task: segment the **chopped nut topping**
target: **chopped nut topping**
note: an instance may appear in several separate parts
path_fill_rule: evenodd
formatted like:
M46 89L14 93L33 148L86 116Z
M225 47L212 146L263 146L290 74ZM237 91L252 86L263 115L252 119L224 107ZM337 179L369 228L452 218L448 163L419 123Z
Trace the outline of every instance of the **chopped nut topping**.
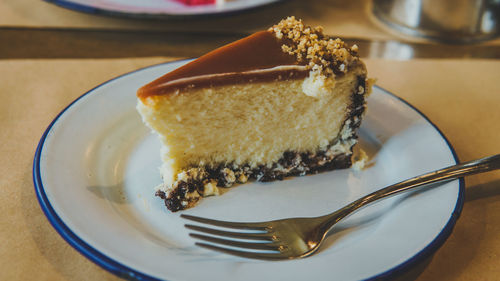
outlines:
M305 26L301 20L297 20L292 16L283 20L269 29L269 31L273 32L277 38L283 41L282 50L286 53L296 56L297 60L307 62L309 67L319 69L323 74L327 76L346 73L351 65L355 64L359 60L358 53L358 46L356 45L349 47L345 42L338 38L334 39L324 35L322 27L314 27Z

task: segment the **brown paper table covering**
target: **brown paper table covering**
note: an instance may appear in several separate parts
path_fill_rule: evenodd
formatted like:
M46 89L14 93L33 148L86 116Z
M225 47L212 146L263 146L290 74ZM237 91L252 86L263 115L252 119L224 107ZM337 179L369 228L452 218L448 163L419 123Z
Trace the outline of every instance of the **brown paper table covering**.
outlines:
M92 263L67 244L54 230L39 207L33 188L31 167L36 146L43 132L54 117L73 100L96 85L116 76L141 67L174 59L170 58L150 58L146 59L113 59L91 60L78 59L60 60L0 60L0 144L0 245L0 280L115 280L119 279ZM500 60L430 60L392 61L371 59L366 61L371 75L378 78L377 84L403 98L418 108L436 124L448 138L463 161L498 153L500 141ZM413 267L396 279L406 280L498 280L500 273L499 261L500 249L500 171L487 174L472 176L466 179L466 202L461 216L451 236L433 257Z

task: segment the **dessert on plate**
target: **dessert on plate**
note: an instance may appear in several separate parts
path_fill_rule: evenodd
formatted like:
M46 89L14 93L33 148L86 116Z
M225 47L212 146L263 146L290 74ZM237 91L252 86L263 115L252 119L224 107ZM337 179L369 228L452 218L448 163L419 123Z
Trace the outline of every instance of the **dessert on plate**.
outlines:
M365 64L359 59L357 45L349 46L341 40L330 38L323 34L320 27L314 28L306 26L299 20L289 17L265 31L261 31L215 50L149 83L138 90L138 109L145 124L158 134L162 142L161 155L163 163L160 170L164 183L157 188L156 195L164 199L168 210L177 211L194 206L202 197L219 194L219 188L251 180L262 181L280 180L289 176L297 176L350 167L353 148L357 141L356 130L359 126L365 109L365 98L370 91Z

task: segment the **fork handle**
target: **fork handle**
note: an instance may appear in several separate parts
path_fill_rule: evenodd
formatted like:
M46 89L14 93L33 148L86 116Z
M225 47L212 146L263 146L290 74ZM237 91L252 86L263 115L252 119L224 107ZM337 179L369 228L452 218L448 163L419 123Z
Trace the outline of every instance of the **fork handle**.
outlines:
M417 187L428 184L434 183L466 176L490 171L500 169L500 154L451 166L415 177L411 178L389 186L369 194L347 205L341 209L331 214L324 216L327 217L326 222L327 228L329 228L346 216L360 208L376 201L408 190Z

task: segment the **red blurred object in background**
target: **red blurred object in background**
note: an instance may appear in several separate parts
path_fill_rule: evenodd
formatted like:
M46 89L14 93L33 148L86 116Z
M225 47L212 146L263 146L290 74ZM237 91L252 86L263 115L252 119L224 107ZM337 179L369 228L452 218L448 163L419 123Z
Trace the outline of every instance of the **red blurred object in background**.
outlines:
M177 1L187 5L202 5L211 4L215 4L216 0L175 0Z

